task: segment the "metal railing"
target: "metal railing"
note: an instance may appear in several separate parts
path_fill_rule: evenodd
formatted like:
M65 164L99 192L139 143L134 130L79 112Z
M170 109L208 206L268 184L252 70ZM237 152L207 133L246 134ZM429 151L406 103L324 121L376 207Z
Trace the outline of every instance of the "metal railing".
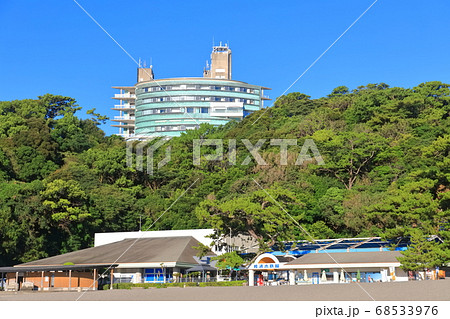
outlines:
M131 104L120 104L122 105L118 104L120 105L114 105L114 108L125 109L135 109L135 105Z
M134 98L137 96L134 94L127 93L124 93L120 94L115 94L114 97L117 98Z
M117 120L135 120L135 117L133 116L114 116L114 119Z

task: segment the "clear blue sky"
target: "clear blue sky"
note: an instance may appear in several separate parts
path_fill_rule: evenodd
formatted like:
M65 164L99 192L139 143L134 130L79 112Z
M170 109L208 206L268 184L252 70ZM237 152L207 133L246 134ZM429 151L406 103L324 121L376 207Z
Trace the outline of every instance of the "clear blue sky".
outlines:
M135 1L77 0L134 58L152 59L156 77L202 76L203 67L210 54L213 39L229 43L233 53L233 79L270 87L269 96L276 99L374 0L238 1ZM116 115L110 109L114 103L111 97L116 91L110 88L115 85L134 85L136 78L136 65L72 0L14 1L0 0L0 100L35 98L46 93L59 94L75 98L84 111L93 107L102 113L111 116ZM334 88L342 84L352 88L369 83L385 82L393 86L411 87L426 81L437 80L450 83L450 40L450 0L380 0L289 92L299 91L317 98L328 94ZM102 127L109 134L116 132L109 124Z

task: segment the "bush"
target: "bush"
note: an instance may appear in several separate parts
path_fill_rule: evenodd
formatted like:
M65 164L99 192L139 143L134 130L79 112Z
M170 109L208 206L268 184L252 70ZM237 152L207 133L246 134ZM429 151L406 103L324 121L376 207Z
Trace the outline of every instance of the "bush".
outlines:
M221 287L228 286L242 286L248 281L244 280L241 280L237 281L232 281L214 282L200 282L199 285L200 287L217 286Z
M135 284L131 283L117 283L113 284L113 289L130 289L134 287L141 287L146 289L151 288L158 288L179 287L193 287L198 286L198 284L194 282L188 282L184 283L139 283ZM109 286L111 285L107 284L102 287L103 290L107 290L111 287Z
M204 287L217 286L221 287L226 286L243 286L246 282L244 279L239 281L235 281L213 282L202 282L198 283L194 282L165 283L139 283L135 284L131 283L117 283L113 284L113 289L130 289L133 287L142 287L146 289L151 288L157 288L180 287ZM105 284L107 285L103 285L102 290L106 290L110 289L110 284Z

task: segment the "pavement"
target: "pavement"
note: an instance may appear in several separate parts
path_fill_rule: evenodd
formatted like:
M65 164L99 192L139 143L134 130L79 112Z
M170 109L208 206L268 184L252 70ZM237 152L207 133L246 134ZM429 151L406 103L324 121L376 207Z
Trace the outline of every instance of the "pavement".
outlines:
M391 301L395 300L404 301L450 301L450 279L435 281L417 281L382 283L363 283L312 285L248 287L207 287L167 288L136 289L126 290L87 291L83 293L73 291L47 292L30 291L26 292L0 292L0 301L74 301L78 299L82 301L326 301Z

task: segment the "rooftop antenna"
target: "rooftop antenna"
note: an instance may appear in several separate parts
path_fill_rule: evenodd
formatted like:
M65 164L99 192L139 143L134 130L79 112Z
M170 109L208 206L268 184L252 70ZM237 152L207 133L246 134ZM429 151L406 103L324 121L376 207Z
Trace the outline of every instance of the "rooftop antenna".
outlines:
M215 46L214 35L212 38L212 46L214 47Z
M138 65L139 68L141 68L141 58L139 58Z
M152 57L150 57L150 67L151 69L153 64L152 63Z
M146 61L144 59L143 64L143 68L146 68Z

